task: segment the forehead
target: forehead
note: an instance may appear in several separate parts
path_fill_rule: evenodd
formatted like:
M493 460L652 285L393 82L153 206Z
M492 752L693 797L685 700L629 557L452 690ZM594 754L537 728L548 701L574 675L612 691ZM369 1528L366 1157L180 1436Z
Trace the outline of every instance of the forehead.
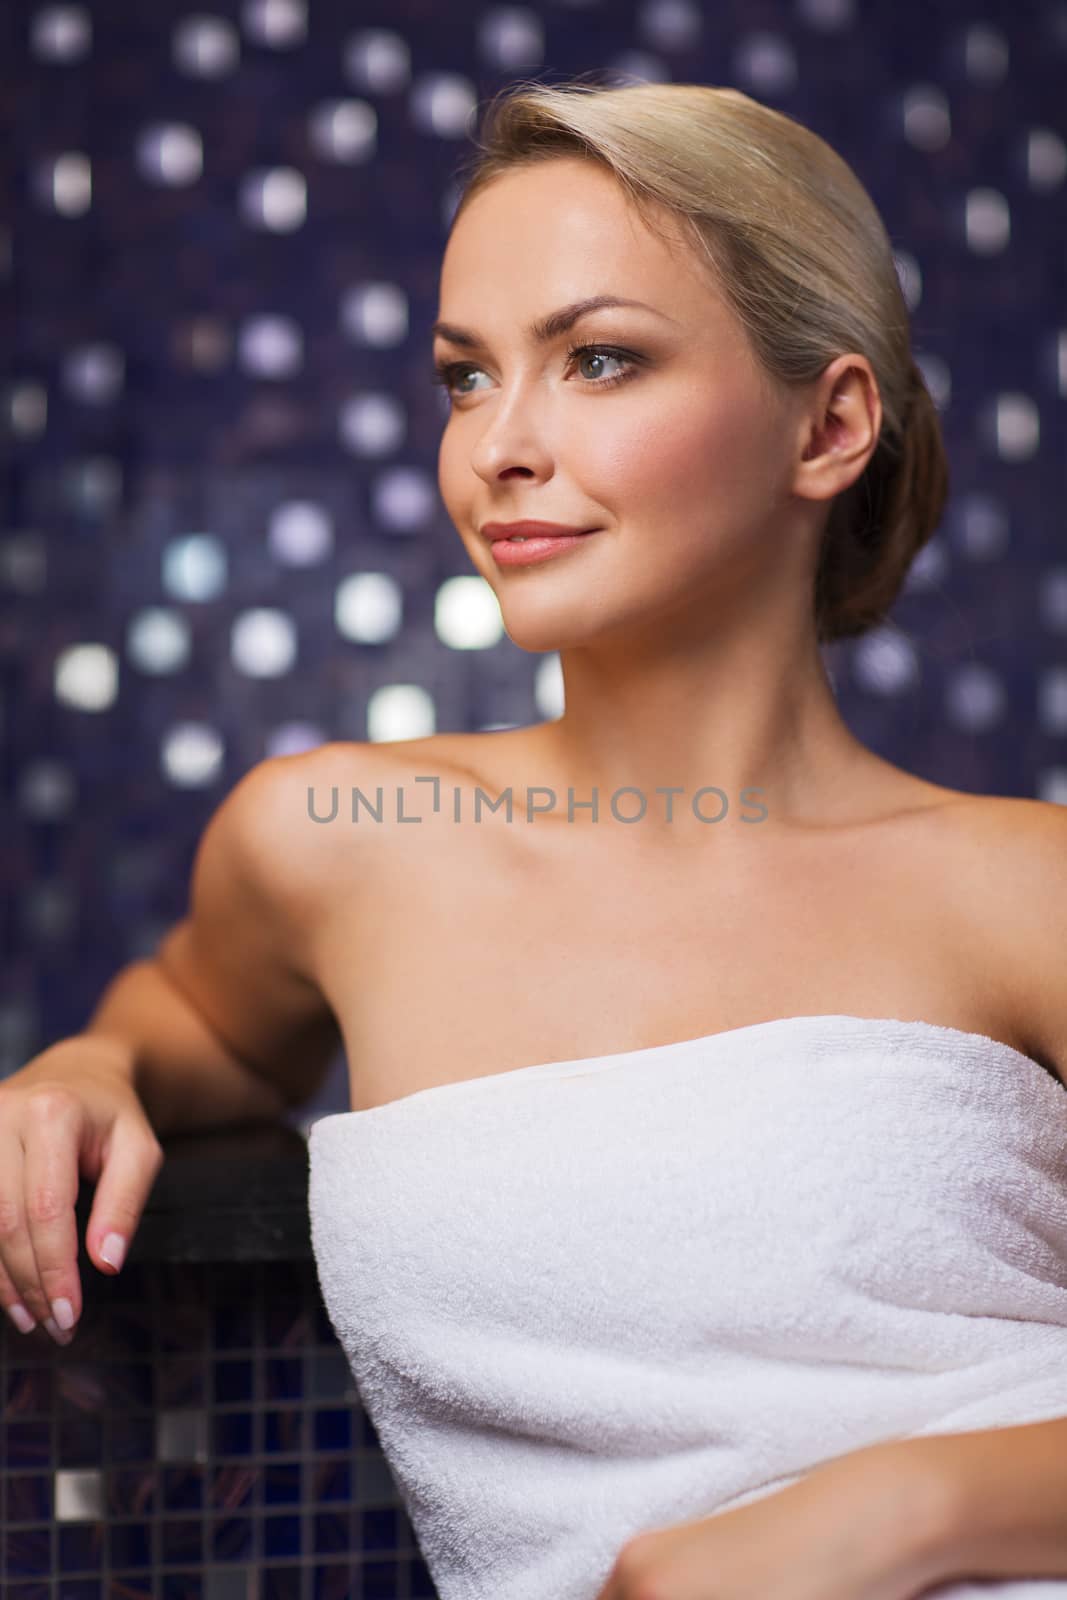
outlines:
M693 289L710 290L699 278L696 260L684 258L681 222L661 207L651 206L653 226L648 226L614 175L599 163L563 155L503 173L476 194L454 222L442 263L440 288L442 315L472 313L488 293L552 304L577 299L609 283L613 293L640 299L678 293L690 276Z

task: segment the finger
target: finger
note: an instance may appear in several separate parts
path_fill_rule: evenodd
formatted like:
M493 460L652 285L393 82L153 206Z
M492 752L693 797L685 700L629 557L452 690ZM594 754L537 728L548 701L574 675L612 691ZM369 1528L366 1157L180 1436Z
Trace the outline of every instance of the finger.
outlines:
M37 1268L26 1227L24 1192L23 1148L20 1140L12 1133L0 1133L0 1302L13 1324L22 1332L31 1331L38 1321L27 1305L26 1292L22 1286L30 1282L37 1283Z
M163 1149L146 1119L142 1123L130 1115L116 1118L105 1153L86 1230L86 1251L101 1271L114 1275L121 1267L164 1159Z
M36 1269L21 1285L29 1311L53 1336L71 1331L81 1314L82 1304L77 1265L77 1234L75 1212L79 1178L79 1152L84 1115L81 1105L66 1089L49 1087L26 1098L23 1116L24 1181L23 1185L26 1227Z

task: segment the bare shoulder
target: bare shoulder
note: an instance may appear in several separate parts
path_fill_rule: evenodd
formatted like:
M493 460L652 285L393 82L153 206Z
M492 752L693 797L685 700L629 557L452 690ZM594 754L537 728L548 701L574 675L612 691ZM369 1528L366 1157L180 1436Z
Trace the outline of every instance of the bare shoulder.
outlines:
M390 747L362 741L329 741L305 752L265 758L247 772L232 792L243 845L263 880L288 902L297 905L335 874L367 831L330 825L351 815L350 793L357 788L372 798L375 787L394 780L398 767L397 758L386 753Z
M408 818L416 806L427 818L433 802L433 780L449 783L485 779L510 750L522 748L517 729L489 733L439 733L407 740L330 742L297 757L281 758L292 765L287 774L298 787L314 791L314 800L304 800L305 815L312 805L320 816L326 808L350 806L350 790L361 790L360 809L365 816L370 805L380 806L382 823L396 819L398 805L402 804Z
M1058 872L1061 892L1067 879L1067 807L1038 799L946 791L947 798L941 808L942 826L973 856L972 865L991 881L999 878L1015 906L1028 897L1035 906L1044 900L1050 907L1057 897L1054 876Z
M944 806L940 820L952 845L949 858L965 876L964 889L974 924L994 949L1017 1018L1020 1035L1033 1042L1029 1053L1041 1055L1067 1083L1067 807L1036 799L982 795L960 796L958 803Z
M960 818L975 828L1007 836L1017 834L1022 839L1024 829L1033 837L1043 837L1051 843L1067 838L1067 806L1034 798L948 792L960 801Z
M155 958L169 978L242 1061L277 1085L288 1103L297 1104L315 1089L341 1044L338 1023L317 971L315 937L327 887L329 858L343 848L336 836L327 844L307 820L308 780L320 771L320 751L303 756L266 758L249 769L227 793L210 818L197 846L191 878L188 911L163 939Z
M341 865L355 850L357 831L316 825L314 817L328 814L331 786L367 781L367 774L381 770L372 747L329 743L299 754L266 757L248 769L226 795L208 822L198 854L228 893L243 893L250 906L259 906L263 917L278 921L279 938L287 941L294 953L307 948L299 935L314 923L322 904L321 895Z
M306 752L263 759L241 781L240 815L245 847L270 890L297 913L316 914L322 907L321 893L335 896L342 881L352 887L351 871L365 884L379 854L369 843L409 832L397 824L441 812L427 783L432 777L450 781L464 773L467 746L462 737L445 734L400 741L329 741Z

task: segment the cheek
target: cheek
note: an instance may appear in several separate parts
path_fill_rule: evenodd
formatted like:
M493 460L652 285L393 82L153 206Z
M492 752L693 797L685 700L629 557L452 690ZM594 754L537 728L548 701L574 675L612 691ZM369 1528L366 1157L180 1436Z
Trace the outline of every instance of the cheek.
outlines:
M725 395L709 400L706 383L663 398L653 407L635 402L627 416L614 419L612 427L593 428L582 438L577 469L595 477L599 495L622 515L643 505L676 515L693 505L705 516L710 506L736 505L757 495L766 475L760 473L760 461L767 453L766 423L752 407Z

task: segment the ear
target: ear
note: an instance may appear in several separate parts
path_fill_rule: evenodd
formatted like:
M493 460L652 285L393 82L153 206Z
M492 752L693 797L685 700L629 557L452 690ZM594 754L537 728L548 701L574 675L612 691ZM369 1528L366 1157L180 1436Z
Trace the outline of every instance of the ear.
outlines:
M883 415L877 384L869 361L858 354L846 354L835 359L820 376L802 410L798 439L798 463L792 487L797 496L817 500L830 500L860 478L877 446Z

